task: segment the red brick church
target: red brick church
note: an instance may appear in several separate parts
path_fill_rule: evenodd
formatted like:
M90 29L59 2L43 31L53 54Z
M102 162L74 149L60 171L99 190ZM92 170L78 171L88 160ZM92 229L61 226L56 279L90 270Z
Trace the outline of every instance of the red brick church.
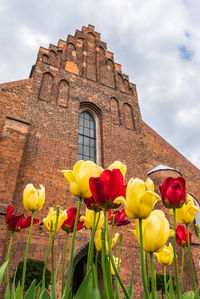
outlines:
M132 177L146 179L147 175L153 180L157 189L164 177L182 175L187 181L187 192L196 197L196 206L199 202L200 170L191 163L154 131L142 120L138 100L136 85L129 82L129 77L122 73L121 65L114 61L114 54L107 49L107 44L101 40L100 34L96 32L94 26L90 25L75 32L74 36L68 35L67 41L59 40L57 46L51 44L48 49L40 47L36 63L32 68L28 79L0 84L0 233L0 255L1 263L5 260L9 239L9 233L5 226L5 217L7 205L11 203L15 208L15 214L24 212L22 197L23 190L29 182L38 188L40 183L46 187L46 200L43 209L35 215L40 219L41 225L34 226L30 247L29 256L35 259L45 260L49 234L42 225L42 220L47 214L50 207L60 204L61 208L66 209L75 204L75 199L69 192L69 185L59 170L66 169L72 169L77 160L92 160L106 169L113 161L119 160L127 165L128 169L126 177L126 183ZM131 275L131 268L135 268L135 277L134 290L135 297L142 298L139 251L136 240L129 230L133 228L133 221L127 227L123 227L124 235L120 272L127 285ZM74 263L74 281L83 264L87 253L87 245L89 238L89 232L85 229L77 233ZM19 261L23 259L28 232L24 230L19 233L15 233L10 264L11 269L15 268ZM197 284L200 285L200 245L193 225L190 226L193 234L192 247L192 256ZM186 252L184 279L184 291L192 289L192 285L188 257ZM56 260L64 246L65 233L60 230L56 236L55 246ZM178 263L181 264L181 252L178 251ZM157 273L160 265L156 264ZM162 207L160 202L157 207ZM196 221L200 220L196 215Z

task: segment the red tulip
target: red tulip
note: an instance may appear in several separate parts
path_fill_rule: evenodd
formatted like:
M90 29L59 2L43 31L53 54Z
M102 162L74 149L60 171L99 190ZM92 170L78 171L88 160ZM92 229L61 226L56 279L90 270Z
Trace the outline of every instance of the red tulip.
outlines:
M30 227L31 223L31 216L28 216L25 220L24 215L24 214L15 215L13 214L14 208L12 205L9 205L7 208L6 223L7 229L14 232L18 232L22 229L24 229ZM38 223L39 221L38 219L34 219L33 224L34 225Z
M101 173L99 177L91 177L89 180L89 184L90 188L93 198L95 204L106 210L115 208L119 207L119 204L115 204L114 201L117 198L121 196L125 197L126 187L126 186L123 181L124 179L122 174L119 169L114 169L112 170L106 170Z
M114 216L114 225L119 226L126 225L130 223L130 221L126 219L125 220L126 215L125 210L124 212L124 208L121 212L119 210L115 211L112 215L111 212L111 210L108 211L108 220L111 224L112 222L112 216Z
M187 235L187 231L186 227L182 225L178 225L176 229L176 243L181 246L184 247L186 246L187 248L188 244ZM190 243L191 245L191 236L192 236L191 232L189 232L189 237Z
M186 200L186 192L185 181L183 177L174 178L168 177L170 178L166 178L163 182L162 185L159 186L161 194L161 198L164 206L167 208L181 208L185 202Z
M61 228L68 233L73 232L75 223L76 216L77 212L77 208L76 207L72 207L66 212L67 214L67 218L64 222ZM84 221L78 221L77 231L83 228L84 224ZM79 217L80 219L80 216Z

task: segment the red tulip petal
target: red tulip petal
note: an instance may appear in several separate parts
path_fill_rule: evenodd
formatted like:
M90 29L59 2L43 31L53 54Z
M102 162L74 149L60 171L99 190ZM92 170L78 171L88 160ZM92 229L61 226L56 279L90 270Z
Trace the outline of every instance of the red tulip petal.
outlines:
M6 224L8 224L8 221L11 217L13 213L14 209L14 207L10 204L9 206L8 204L7 211L6 220Z

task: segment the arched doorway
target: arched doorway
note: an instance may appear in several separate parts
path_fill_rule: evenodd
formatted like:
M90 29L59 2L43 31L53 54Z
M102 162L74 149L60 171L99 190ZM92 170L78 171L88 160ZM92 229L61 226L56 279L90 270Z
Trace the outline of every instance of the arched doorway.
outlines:
M77 291L80 286L86 275L87 265L87 258L89 246L89 244L86 245L78 251L74 258L73 267L72 278L71 285L72 289L72 293L73 295L76 294ZM99 251L97 260L98 264L98 277L100 292L102 295L103 291L103 275L101 265L101 254ZM94 259L94 263L97 252L95 246L94 247L93 253Z

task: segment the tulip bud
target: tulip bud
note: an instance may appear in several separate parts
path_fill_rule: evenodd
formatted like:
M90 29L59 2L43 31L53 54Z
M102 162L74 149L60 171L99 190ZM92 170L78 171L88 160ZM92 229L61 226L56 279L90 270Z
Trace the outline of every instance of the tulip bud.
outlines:
M174 178L170 177L168 178L167 178L163 181L162 185L159 186L161 194L161 198L164 206L167 208L181 208L185 202L186 198L186 190L185 181L183 177Z
M32 184L28 184L25 188L23 194L23 200L24 208L29 211L37 211L41 210L44 204L45 200L45 187L41 185L40 186L41 189L36 189Z

